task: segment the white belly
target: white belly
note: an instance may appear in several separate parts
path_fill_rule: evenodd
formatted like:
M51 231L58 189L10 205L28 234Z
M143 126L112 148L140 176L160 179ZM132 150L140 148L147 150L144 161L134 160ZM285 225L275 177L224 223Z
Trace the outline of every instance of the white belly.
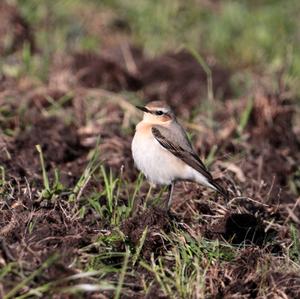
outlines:
M183 163L183 162L161 146L157 140L151 135L147 137L141 136L137 131L132 142L132 152L133 158L138 169L143 172L146 177L151 183L156 184L171 184L171 182L179 178L184 178L188 166Z

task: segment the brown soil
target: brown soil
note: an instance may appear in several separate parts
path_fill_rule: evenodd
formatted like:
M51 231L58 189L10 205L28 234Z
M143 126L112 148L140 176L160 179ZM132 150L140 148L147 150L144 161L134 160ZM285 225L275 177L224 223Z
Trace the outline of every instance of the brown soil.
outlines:
M102 87L106 89L114 91L127 90L138 90L141 86L141 82L136 78L128 72L116 62L112 60L111 61L95 54L87 53L76 53L73 58L73 68L77 74L78 80L83 86L88 87Z
M74 69L79 83L86 87L102 87L106 89L114 91L127 90L142 90L146 101L159 100L167 101L177 112L186 113L186 110L192 109L198 105L201 98L205 99L207 94L207 75L204 70L191 53L184 51L176 53L168 53L156 58L150 59L143 54L143 51L137 48L128 46L126 52L116 48L110 49L104 52L102 56L89 53L78 53L73 56L72 68ZM230 71L224 69L219 66L211 65L210 67L214 75L213 88L214 92L217 97L227 97L232 94L229 82L230 76ZM128 54L131 59L126 61Z
M143 83L145 96L148 101L155 100L167 100L170 105L174 106L176 111L182 113L186 109L190 110L197 106L202 99L206 99L207 95L207 75L201 66L193 56L193 55L185 51L183 51L176 53L169 53L153 59L146 59L138 64L138 69L140 70L141 80ZM230 71L222 68L216 65L210 65L211 70L214 75L213 88L215 95L227 97L231 94L229 83Z
M232 298L233 293L236 298L257 298L259 287L265 281L267 286L266 292L270 292L270 298L276 298L277 294L283 294L280 292L284 292L288 298L296 298L300 295L299 290L296 286L299 281L299 276L292 274L280 274L277 272L269 272L263 277L255 274L257 267L259 267L264 257L261 254L257 249L244 249L236 260L234 264L228 265L226 278L223 271L216 265L214 270L212 270L210 279L213 280L217 278L216 275L220 275L220 279L223 283L213 290L211 298Z
M140 214L134 216L128 219L124 222L122 226L122 230L128 238L129 242L133 245L138 246L144 231L147 227L147 232L142 250L142 256L148 260L153 252L156 256L162 253L165 245L161 233L162 232L168 233L171 229L171 225L169 217L165 210L158 208L153 207Z
M39 156L36 147L39 144L42 150L45 162L45 168L47 172L56 168L63 169L65 165L69 165L77 159L83 157L86 153L86 149L80 145L79 138L75 127L65 125L60 119L53 117L48 118L42 118L34 120L34 125L23 132L21 132L9 146L9 157L4 155L0 160L2 165L4 164L8 175L22 181L26 177L31 182L40 182L42 170ZM78 172L74 172L69 175L72 183L80 177L82 169Z

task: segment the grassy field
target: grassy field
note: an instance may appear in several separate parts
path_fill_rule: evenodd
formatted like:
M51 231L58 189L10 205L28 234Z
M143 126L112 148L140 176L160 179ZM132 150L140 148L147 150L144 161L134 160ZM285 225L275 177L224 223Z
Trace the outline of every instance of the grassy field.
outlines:
M300 3L295 0L282 1L136 0L44 0L9 0L0 2L0 298L266 298L300 298L300 292L300 115L299 111L300 95ZM180 121L187 130L196 150L214 176L231 194L228 202L204 187L185 182L176 184L173 203L169 213L160 208L168 195L165 188L151 188L143 176L134 167L130 147L135 126L142 116L133 105L144 104L152 100L165 100L173 107Z

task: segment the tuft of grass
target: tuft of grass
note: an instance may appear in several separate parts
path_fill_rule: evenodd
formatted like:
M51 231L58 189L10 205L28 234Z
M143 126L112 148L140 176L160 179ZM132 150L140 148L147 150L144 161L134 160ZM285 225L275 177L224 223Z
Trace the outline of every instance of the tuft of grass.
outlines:
M206 62L200 54L200 53L195 50L196 49L189 46L186 46L187 49L194 57L201 66L206 74L207 78L207 98L210 103L214 100L213 83L212 71Z
M133 183L134 187L134 190L131 196L129 193L127 196L129 198L128 201L128 207L126 217L128 217L133 210L135 201L144 181L144 177L142 172L140 172L138 176L136 181ZM127 183L125 188L128 190L130 186L131 183ZM145 201L146 203L146 200Z
M251 114L251 113L253 109L253 99L251 98L249 98L247 102L246 108L245 109L242 113L238 124L237 130L239 135L243 135L242 134L246 127L249 121Z
M236 256L236 249L228 244L217 241L210 241L200 237L196 239L191 237L190 235L175 228L175 232L170 235L163 234L162 236L168 241L170 248L167 252L165 257L160 256L156 260L152 254L149 264L141 260L140 265L155 276L155 280L163 291L165 296L172 298L193 298L202 294L205 298L205 279L208 268L216 262L220 263L233 260Z
M91 157L86 167L78 181L74 187L72 193L69 197L69 201L74 202L78 202L83 192L83 191L92 177L92 176L99 167L100 166L99 157L99 149L98 143L99 145L99 140L98 140L94 149L91 154Z
M213 162L215 158L216 153L218 149L218 146L217 145L213 145L209 153L204 162L207 167L209 167Z
M290 227L290 233L292 242L290 247L288 253L289 258L296 263L300 264L300 248L299 233L295 226L291 224Z
M50 187L49 179L45 168L45 164L43 155L42 150L40 145L36 145L36 148L39 154L42 171L43 180L44 188L40 193L41 197L47 199L51 199L53 195L61 192L64 188L60 181L58 170L54 169L54 181L52 187Z
M118 178L115 178L114 179L111 168L108 175L104 167L105 166L101 166L101 172L104 179L104 188L103 195L106 197L107 201L107 205L108 211L112 216L114 209L114 207L117 206L118 202L118 198L116 193L115 195L115 192L117 188L119 180Z
M16 298L15 296L19 290L28 285L33 279L39 275L45 270L51 266L54 262L58 260L59 256L58 254L53 254L55 255L50 256L38 269L32 272L29 276L19 283L12 289L5 294L3 298L4 299Z
M121 222L129 217L132 213L135 207L135 202L137 198L143 183L143 175L141 174L137 177L136 181L129 183L122 177L122 173L118 176L114 175L111 169L107 170L104 166L100 166L100 175L99 180L103 180L103 192L95 192L90 195L87 199L87 201L90 206L100 217L102 219L109 218L109 223L113 226L118 226ZM105 204L100 204L99 199L105 199Z

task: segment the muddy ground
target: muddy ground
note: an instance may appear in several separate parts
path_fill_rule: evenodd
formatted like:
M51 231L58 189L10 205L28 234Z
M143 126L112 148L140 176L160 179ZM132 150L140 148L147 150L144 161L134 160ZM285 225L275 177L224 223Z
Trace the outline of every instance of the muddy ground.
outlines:
M50 298L78 298L70 293L58 290L63 287L72 286L72 281L62 280L85 269L83 248L90 247L86 254L99 253L96 240L105 235L111 235L118 226L127 241L119 240L109 247L116 252L124 252L126 244L134 248L138 246L146 226L148 229L139 259L147 261L164 255L171 246L161 236L161 232L171 236L174 231L181 229L191 238L202 237L209 241L218 240L238 249L238 254L232 261L211 263L205 276L206 298L261 298L260 288L263 282L266 298L300 298L300 274L292 269L279 269L284 258L299 264L300 253L290 227L295 227L297 242L300 228L299 174L300 156L299 111L284 86L275 92L257 80L257 86L246 95L236 97L229 82L233 71L212 63L214 100L210 103L212 110L207 109L207 77L201 66L189 51L170 52L150 59L141 48L125 43L108 49L100 54L81 52L61 54L53 58L48 82L37 83L24 75L18 78L2 74L0 78L0 164L1 168L0 201L0 262L2 269L13 268L3 278L0 284L0 297L6 294L42 265L55 252L60 256L48 267L17 290L11 298L24 294L34 287L56 281L55 287L43 296ZM91 151L97 147L100 152L100 164L128 182L131 191L139 175L132 162L130 146L135 124L141 117L132 104L132 94L146 102L158 99L168 101L191 133L196 150L203 159L215 148L210 167L213 174L230 192L230 201L226 202L211 191L191 183L181 183L176 186L171 212L167 213L158 206L143 207L148 190L147 182L143 183L130 215L121 219L118 225L112 224L108 217L101 218L86 202L89 197L95 196L100 205L106 205L103 177L96 171L78 195L74 187L84 172L91 157ZM152 281L154 275L136 263L130 266L133 275L126 276L121 298L168 298L156 281L145 294L142 281ZM2 55L13 55L25 39L35 48L33 31L18 16L14 16L16 35L9 47L0 46ZM55 169L59 171L59 182L50 195L43 193L44 186L40 157L36 147L37 143L41 146L46 170L52 187L55 180ZM83 298L112 298L113 291L88 292ZM103 263L122 266L123 258L114 256L105 258ZM119 279L117 273L109 273L102 277L116 284ZM122 189L118 205L128 204L128 194ZM256 269L267 261L270 267L262 273ZM80 262L81 268L73 261L77 258ZM84 215L79 211L86 205ZM77 200L69 200L74 193ZM242 125L242 116L248 120ZM297 248L291 257L291 248ZM82 283L91 281L82 278Z

